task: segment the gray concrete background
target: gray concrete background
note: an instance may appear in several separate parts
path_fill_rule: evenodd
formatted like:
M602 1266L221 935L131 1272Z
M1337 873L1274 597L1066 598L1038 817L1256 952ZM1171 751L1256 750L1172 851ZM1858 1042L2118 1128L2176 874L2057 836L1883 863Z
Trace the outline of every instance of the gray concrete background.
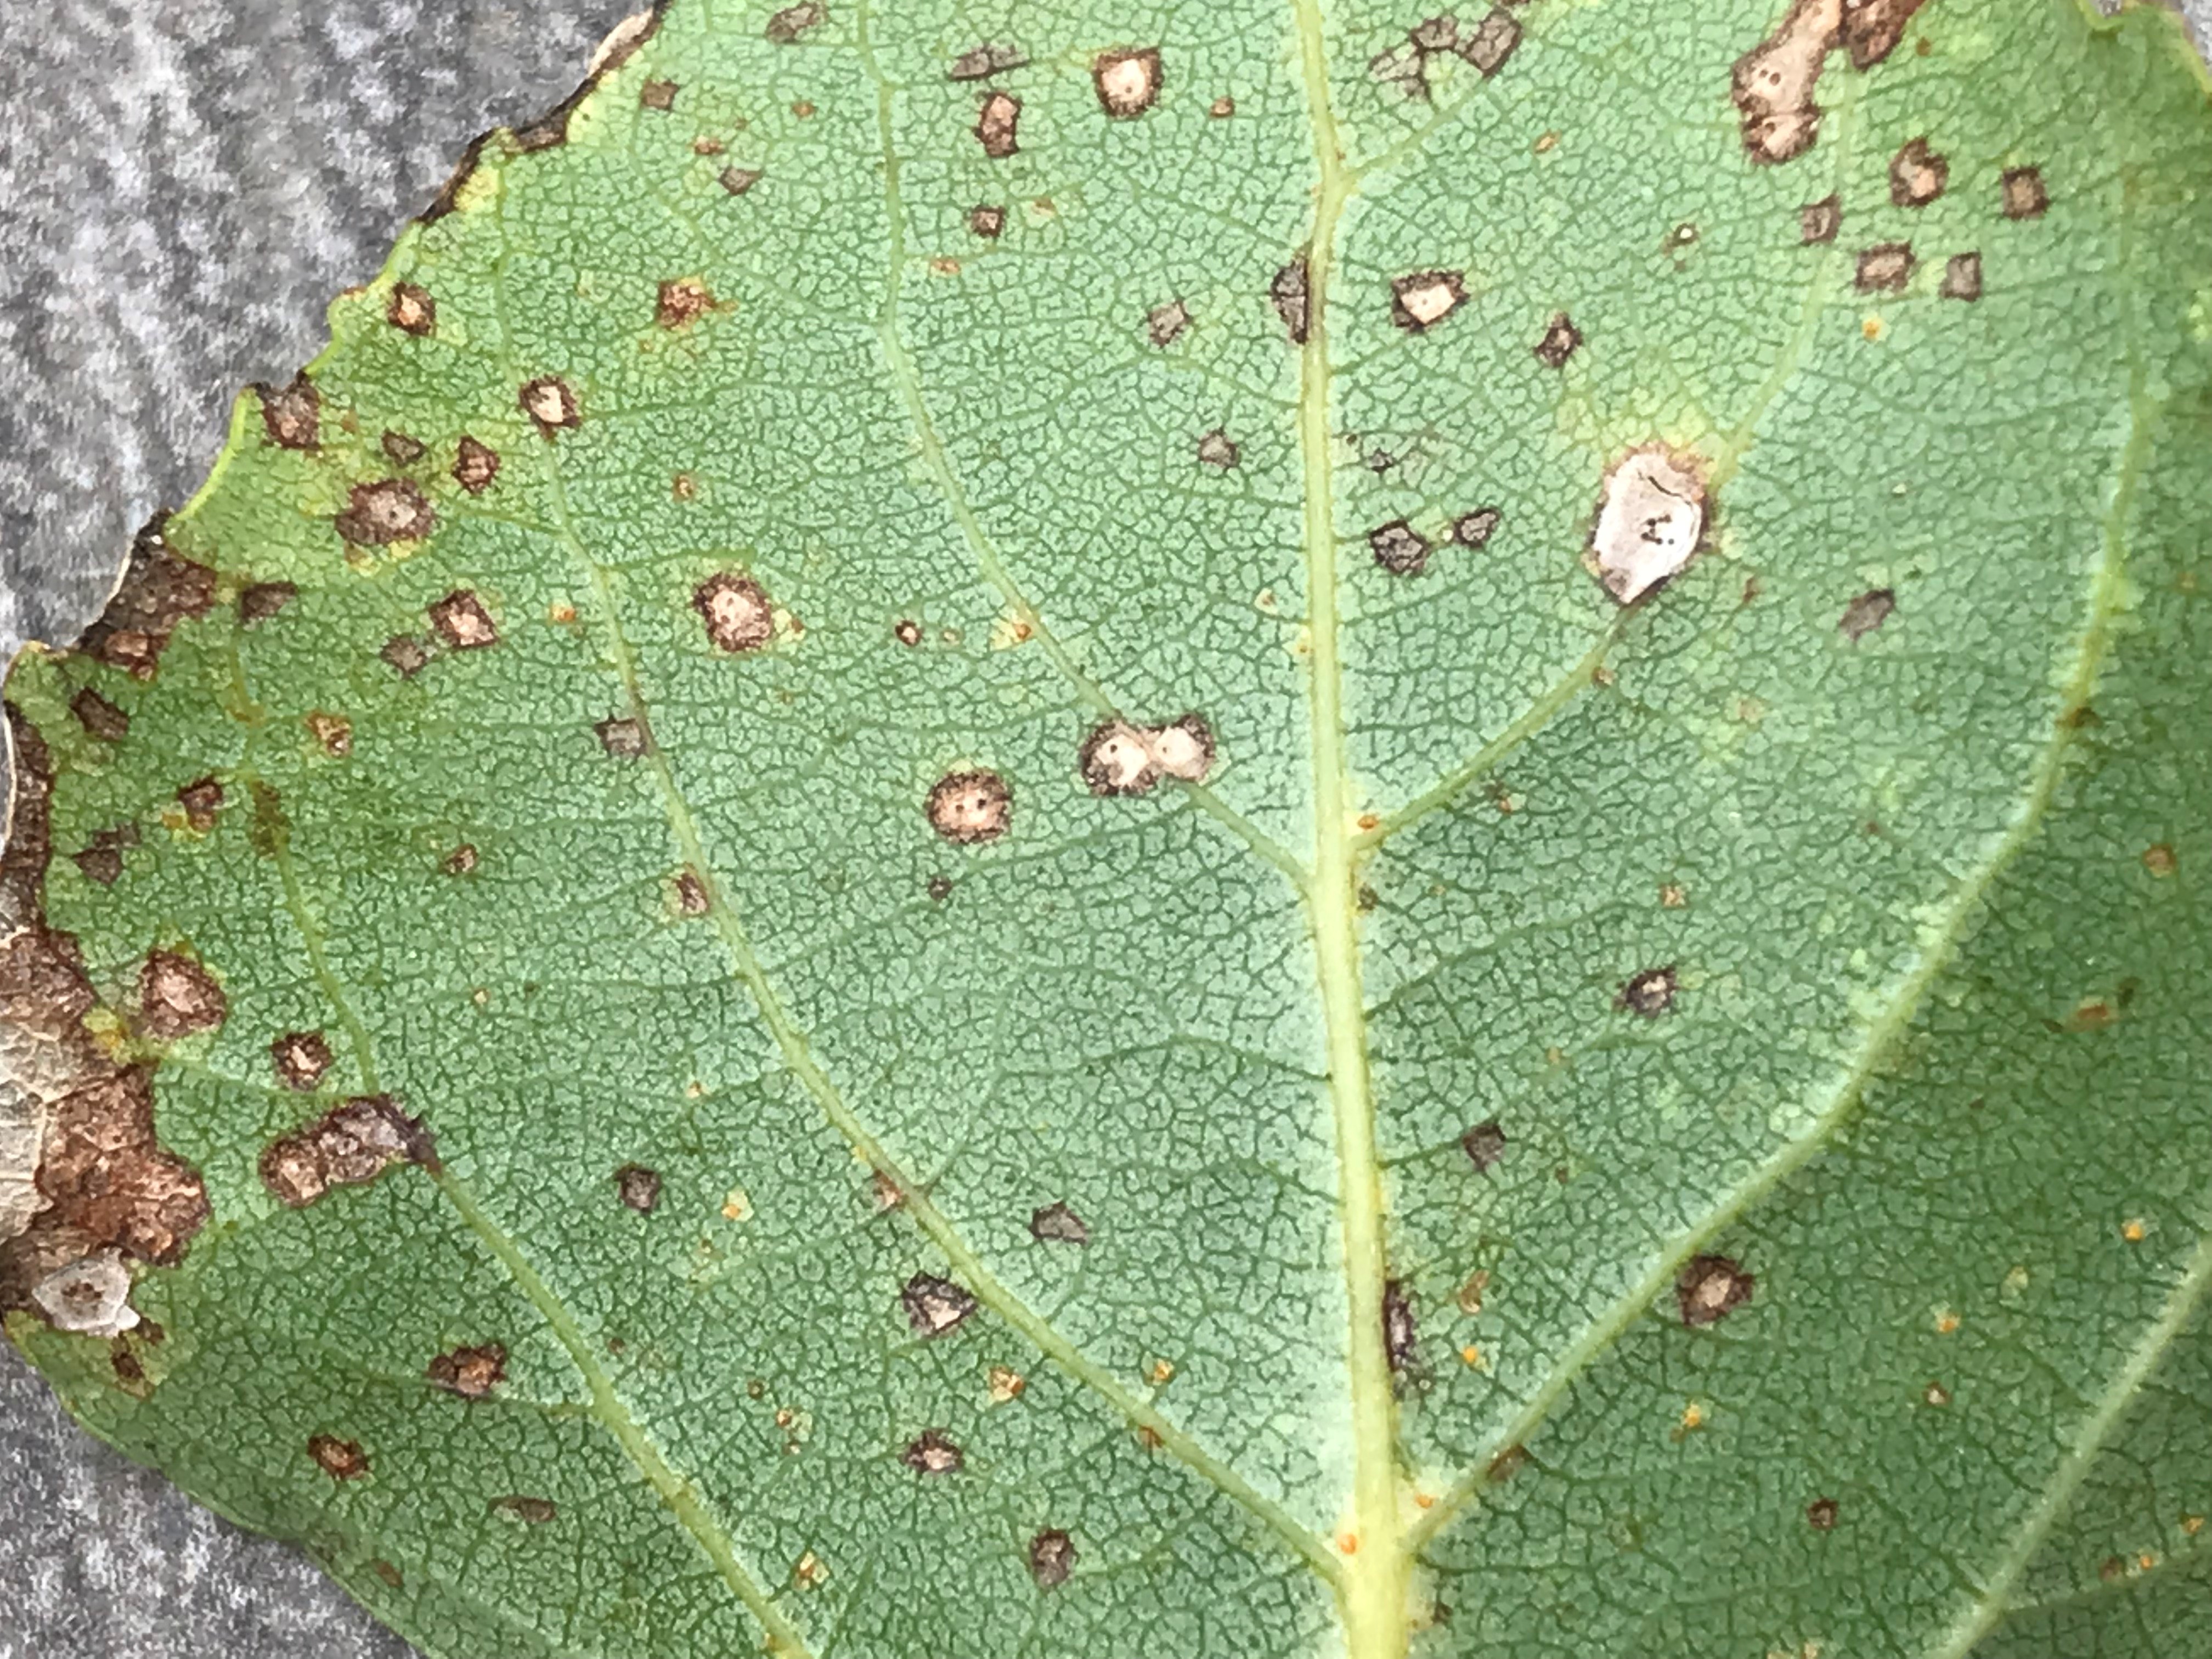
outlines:
M133 530L158 507L182 501L210 470L236 387L254 380L283 380L321 347L327 299L374 273L403 220L428 203L468 137L490 125L526 118L567 94L626 0L99 0L0 3L0 662L25 638L70 639L96 611ZM14 1352L0 1343L0 1659L252 1659L302 1653L325 1659L403 1659L409 1653L285 1546L243 1535L76 1430ZM2201 39L2212 31L2212 0L2186 0Z

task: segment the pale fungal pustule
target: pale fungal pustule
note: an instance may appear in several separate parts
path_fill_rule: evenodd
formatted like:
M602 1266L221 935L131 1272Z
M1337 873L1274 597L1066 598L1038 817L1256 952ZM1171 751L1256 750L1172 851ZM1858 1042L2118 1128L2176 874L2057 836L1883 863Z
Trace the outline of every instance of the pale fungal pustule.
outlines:
M132 1280L118 1251L110 1249L76 1261L46 1277L32 1288L32 1298L56 1330L106 1339L118 1336L138 1326L141 1316L128 1304Z
M1607 475L1600 508L1583 562L1619 603L1632 604L1680 572L1703 547L1706 513L1706 489L1700 461L1694 455L1678 455L1660 445L1630 451Z

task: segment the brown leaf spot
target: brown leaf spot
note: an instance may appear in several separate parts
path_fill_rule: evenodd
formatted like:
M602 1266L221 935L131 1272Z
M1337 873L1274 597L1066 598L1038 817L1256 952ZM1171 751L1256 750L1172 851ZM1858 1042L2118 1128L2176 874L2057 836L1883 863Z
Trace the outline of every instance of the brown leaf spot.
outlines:
M1843 0L1796 0L1780 24L1765 40L1735 63L1731 79L1731 96L1740 113L1741 140L1753 162L1778 163L1792 159L1810 148L1817 137L1821 111L1813 96L1828 52L1840 29Z
M259 401L267 441L281 447L298 451L313 451L319 447L320 402L319 391L302 369L283 388L258 383L252 387Z
M910 648L918 647L922 642L924 632L921 625L912 619L901 619L894 625L893 635L898 643Z
M927 1274L915 1274L903 1286L900 1298L912 1330L925 1340L935 1339L956 1328L976 1311L978 1304L975 1297L962 1287L946 1279Z
M424 1376L434 1386L471 1401L485 1399L505 1377L507 1352L502 1344L492 1343L477 1346L459 1346L431 1358Z
M1062 1200L1034 1210L1029 1224L1033 1238L1042 1243L1056 1243L1085 1247L1090 1241L1090 1232L1086 1224Z
M501 457L495 450L471 436L465 434L459 439L452 475L458 483L472 496L482 495L494 483L501 466Z
M85 878L104 886L112 886L124 872L123 851L138 844L139 836L135 825L125 825L97 832L89 845L71 856Z
M1147 314L1147 333L1152 343L1158 348L1164 348L1181 337L1191 323L1191 315L1184 301L1178 299L1154 307Z
M1756 1285L1753 1277L1742 1272L1735 1261L1721 1255L1699 1255L1686 1264L1678 1276L1675 1287L1680 1317L1685 1326L1694 1328L1711 1325L1751 1299Z
M749 576L722 571L698 585L692 597L693 606L702 617L712 646L721 652L737 653L756 650L767 644L774 634L774 618L769 598L763 588Z
M187 826L195 832L204 834L212 829L224 799L224 792L220 781L209 775L181 787L177 793L177 799L185 816Z
M296 1091L313 1091L333 1063L332 1053L320 1031L287 1032L274 1039L270 1046L272 1061L279 1079L284 1086Z
M1838 629L1854 644L1881 626L1896 608L1893 589L1880 588L1863 593L1849 602L1838 622Z
M1704 471L1699 458L1653 444L1628 452L1608 471L1583 563L1618 603L1627 605L1661 587L1685 568L1703 547L1707 505Z
M1493 6L1458 48L1461 56L1486 78L1498 73L1520 43L1522 31L1519 23L1504 5ZM1415 34L1415 45L1419 45L1419 30Z
M615 716L596 722L593 728L605 753L620 758L635 758L645 754L649 744L644 725L636 718Z
M1806 1512L1807 1522L1814 1529L1823 1532L1833 1529L1838 1519L1839 1505L1833 1498L1822 1498L1815 1500L1808 1506Z
M1809 246L1832 243L1839 233L1842 217L1839 196L1832 194L1819 201L1807 204L1799 209L1801 244Z
M518 392L518 404L537 425L542 435L550 441L561 430L576 428L580 423L580 408L573 389L559 376L545 375L526 383Z
M1401 1280L1391 1279L1384 1284L1382 1312L1385 1351L1392 1372L1401 1375L1416 1365L1419 1355L1417 1321L1410 1296Z
M702 282L694 277L663 281L659 286L655 324L664 330L680 330L713 312L717 301Z
M641 1214L651 1214L659 1200L663 1184L661 1175L651 1168L633 1163L623 1165L614 1172L613 1178L619 1200L624 1206Z
M362 1478L369 1473L369 1461L358 1441L341 1440L330 1434L319 1432L310 1437L307 1445L310 1456L332 1480L343 1481Z
M901 1455L901 1462L919 1474L937 1475L959 1472L964 1462L963 1451L943 1431L933 1429L925 1431L908 1445Z
M803 0L802 3L793 4L777 11L769 18L764 32L768 40L779 45L792 45L810 31L821 26L827 19L827 9L822 0Z
M140 970L139 997L142 1025L150 1036L167 1042L219 1030L227 1015L227 1000L222 990L200 964L179 953L158 950L150 952Z
M427 445L408 434L396 430L387 430L382 434L380 442L384 454L397 465L411 465L421 459L427 452Z
M696 872L687 867L678 873L674 883L677 904L679 914L690 917L702 916L708 914L711 907L708 891L705 883Z
M288 581L254 583L244 588L239 595L238 611L242 626L252 627L274 617L283 610L298 594L297 586Z
M1240 463L1240 448L1221 428L1217 428L1201 435L1196 445L1197 458L1200 464L1224 471L1236 468Z
M428 615L432 624L448 646L455 649L477 649L497 644L500 636L491 617L474 591L457 588L428 608Z
M1101 106L1110 118L1127 119L1139 116L1155 103L1162 83L1162 62L1159 49L1153 47L1111 51L1100 54L1093 63L1094 88Z
M335 518L336 529L343 539L358 546L385 545L400 541L419 539L430 534L436 522L432 505L416 485L406 479L388 479L351 488L347 508Z
M207 567L183 559L169 550L165 538L166 516L158 516L142 529L135 539L123 577L100 616L80 639L79 647L97 660L141 680L152 680L171 635L184 620L204 615L215 602L216 574Z
M527 1524L534 1526L548 1524L557 1517L557 1506L553 1501L534 1496L511 1495L492 1500L488 1507L493 1511L507 1515Z
M967 226L971 234L981 239L995 240L1002 234L1006 221L1006 211L1003 206L979 204L970 209L967 216Z
M999 774L985 769L949 773L931 788L925 805L926 814L936 833L945 840L965 845L997 841L1008 831L1012 799L1008 787Z
M479 856L477 848L472 844L465 842L455 847L441 862L441 869L448 876L462 876L472 872L477 866Z
M2039 167L2028 166L2005 169L2001 177L2001 197L2003 216L2014 221L2040 218L2049 208L2049 195Z
M1224 119L1234 115L1236 106L1232 97L1224 95L1214 100L1208 108L1208 118L1214 119Z
M1979 300L1983 291L1982 260L1978 252L1969 252L1951 256L1947 262L1945 272L1939 291L1941 297L1972 302Z
M1486 1174L1504 1156L1507 1145L1507 1138L1498 1121L1492 1119L1471 1127L1462 1136L1461 1142L1464 1152L1478 1172Z
M1310 325L1310 303L1308 260L1303 253L1277 270L1270 283L1269 299L1293 344L1303 344L1307 339Z
M1029 58L1018 47L1005 44L982 43L964 51L957 56L948 71L948 78L957 82L981 80L1002 71L1026 66Z
M2161 878L2172 876L2178 872L2178 858L2172 847L2166 843L2159 843L2148 848L2142 855L2142 860L2147 871L2154 877Z
M1889 242L1871 246L1858 255L1856 270L1856 286L1860 292L1903 292L1917 264L1910 242Z
M763 169L732 166L724 169L719 176L719 182L726 193L734 197L745 195L764 177Z
M426 666L429 659L429 652L424 641L412 635L400 635L389 638L378 654L386 664L404 678L410 678Z
M1539 360L1553 369L1561 368L1582 343L1583 337L1566 313L1554 313L1547 326L1545 334L1533 350Z
M1655 1018L1668 1011L1674 1002L1678 988L1676 969L1671 965L1639 971L1623 985L1615 1000L1615 1007L1647 1018Z
M1926 0L1844 0L1839 41L1847 47L1853 67L1863 71L1884 60L1898 44L1908 22Z
M932 902L941 904L949 898L954 888L954 883L948 878L939 875L932 878L926 885L926 892Z
M680 88L678 83L666 80L653 80L641 84L639 94L639 105L645 109L662 112L672 111Z
M416 337L431 336L435 331L436 307L432 295L423 288L412 283L396 283L389 297L386 316L391 325Z
M71 711L85 731L93 737L106 742L120 742L127 736L130 722L128 714L90 687L76 692L70 703Z
M270 1143L258 1159L258 1172L266 1188L287 1207L306 1207L335 1187L368 1184L395 1164L407 1163L434 1167L434 1152L420 1121L405 1115L389 1096L351 1097L317 1121Z
M305 717L305 723L312 738L325 753L334 757L342 757L351 753L352 730L349 720L343 715L315 710Z
M1473 548L1484 547L1502 522L1502 511L1495 507L1485 507L1460 516L1453 523L1453 538L1460 544Z
M1930 149L1925 136L1909 140L1893 157L1888 172L1892 204L1902 208L1919 209L1938 198L1948 184L1948 159Z
M1028 1550L1029 1568L1034 1581L1041 1589L1050 1590L1067 1582L1078 1553L1068 1533L1055 1528L1041 1531L1031 1539Z
M1018 126L1022 106L1019 100L1003 91L994 91L984 100L973 131L988 157L1001 160L1018 152Z
M1424 270L1401 276L1392 282L1392 319L1399 328L1420 332L1448 316L1466 301L1463 271L1454 270Z
M1371 530L1367 539L1376 564L1395 575L1419 574L1425 567L1432 548L1429 540L1401 518Z

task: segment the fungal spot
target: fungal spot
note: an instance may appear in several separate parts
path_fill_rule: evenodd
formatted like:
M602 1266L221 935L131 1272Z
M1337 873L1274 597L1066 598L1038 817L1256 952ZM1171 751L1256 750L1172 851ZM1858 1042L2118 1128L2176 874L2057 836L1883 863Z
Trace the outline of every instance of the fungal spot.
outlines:
M917 1274L909 1279L901 1291L901 1303L912 1329L925 1340L935 1339L957 1328L977 1310L976 1298L961 1286L944 1279L927 1274Z
M541 376L523 385L517 397L520 408L533 420L542 434L550 441L560 430L574 428L580 424L580 407L573 390L559 376Z
M319 447L320 402L319 390L302 370L283 388L258 384L253 387L260 404L265 434L269 441L280 447L297 451L313 451Z
M118 1251L111 1249L101 1250L49 1273L31 1288L31 1301L57 1331L100 1338L115 1338L141 1324L140 1316L129 1304L132 1280Z
M1225 119L1234 114L1236 107L1233 98L1224 95L1216 99L1209 106L1207 113L1211 119Z
M1814 1529L1823 1532L1832 1530L1838 1522L1839 1506L1835 1499L1825 1498L1815 1500L1808 1506L1806 1515L1807 1522Z
M1165 348L1179 337L1189 325L1192 318L1183 301L1177 299L1153 307L1147 314L1147 332L1152 343L1158 348Z
M702 878L693 870L687 868L678 873L674 884L676 903L679 914L688 917L697 917L707 915L711 908L708 891Z
M872 1171L870 1182L872 1207L876 1213L881 1214L902 1206L905 1201L905 1194L891 1177L880 1170Z
M1698 459L1653 445L1630 451L1607 473L1599 510L1583 562L1612 596L1622 605L1632 604L1671 579L1690 562L1703 546L1707 493Z
M1270 283L1269 299L1294 345L1306 343L1310 322L1309 271L1307 258L1302 254L1277 270Z
M795 43L808 32L822 25L827 19L827 9L822 0L804 0L803 3L791 5L777 11L769 18L764 33L769 41L781 46Z
M211 776L202 778L178 790L177 799L185 814L187 827L198 833L205 834L213 828L217 813L223 803L224 793L219 781Z
M1510 1480L1526 1465L1528 1456L1525 1448L1517 1443L1506 1448L1492 1459L1485 1472L1485 1484L1498 1485Z
M1374 562L1383 569L1395 575L1418 574L1425 568L1432 547L1429 541L1403 520L1395 520L1371 531L1367 538Z
M1370 74L1381 84L1396 87L1407 99L1425 101L1431 97L1424 53L1408 40L1375 55L1368 64Z
M765 590L750 577L725 571L708 578L695 589L691 603L702 618L714 648L726 653L737 653L756 650L767 644L775 632L772 608Z
M1453 524L1453 538L1461 544L1471 548L1484 547L1502 522L1502 511L1494 507L1486 507L1459 516Z
M1647 1018L1656 1018L1671 1007L1679 988L1674 967L1670 965L1638 972L1623 985L1615 1000L1615 1007Z
M200 965L181 954L157 950L149 954L139 975L139 998L142 1024L149 1035L164 1041L173 1041L218 1030L227 1016L227 1000L221 988Z
M238 611L242 626L252 627L277 615L298 595L297 586L291 582L278 581L252 584L240 592L238 602Z
M1862 593L1849 603L1838 623L1838 629L1854 644L1881 626L1896 608L1894 592L1892 589L1881 588Z
M396 1164L435 1166L434 1151L420 1121L404 1113L389 1096L350 1097L320 1119L270 1143L258 1158L258 1172L265 1188L285 1206L300 1209L312 1204L333 1188L368 1184Z
M1978 252L1969 252L1951 256L1948 260L1940 290L1940 297L1972 302L1979 300L1983 291L1982 261Z
M432 295L420 285L402 282L393 287L387 303L386 318L391 325L415 337L427 337L434 333L436 309Z
M970 209L967 216L967 225L971 234L981 239L994 240L1001 236L1006 221L1006 211L1002 206L979 204Z
M901 1455L901 1461L908 1468L921 1475L938 1475L956 1473L962 1468L964 1460L962 1449L951 1441L943 1431L933 1429L925 1431L908 1444Z
M127 736L130 722L128 714L93 689L86 688L76 692L70 703L72 713L87 732L96 738L108 742L120 742Z
M1799 210L1801 245L1817 245L1832 243L1839 233L1842 218L1839 196L1832 194L1820 201L1804 204Z
M1742 1272L1735 1260L1720 1255L1699 1255L1686 1263L1678 1276L1675 1287L1680 1317L1686 1327L1711 1326L1752 1298L1755 1286L1755 1278Z
M422 641L412 635L399 635L390 638L380 649L378 655L385 663L404 678L410 678L426 666L429 659L429 651Z
M124 872L123 852L139 844L139 833L135 824L125 824L96 832L88 846L71 856L85 878L105 886L112 886Z
M270 1045L271 1059L279 1079L285 1087L296 1091L313 1091L332 1065L333 1056L326 1041L319 1031L287 1032L275 1039Z
M477 594L467 589L456 589L428 608L428 619L448 646L455 649L475 649L497 644L499 637L494 621Z
M1669 883L1662 884L1660 890L1660 901L1663 908L1686 908L1688 900L1686 890L1677 884Z
M457 847L441 860L441 867L445 873L451 876L466 875L475 870L479 861L477 850L473 844L463 843Z
M459 440L451 476L472 496L480 496L491 487L501 467L501 457L494 449L465 434Z
M634 717L609 717L594 724L593 730L605 752L617 758L634 758L646 754L648 744L645 729L641 722Z
M1949 1390L1939 1382L1930 1381L1924 1389L1923 1397L1926 1404L1934 1407L1943 1407L1951 1403L1952 1395Z
M2039 167L2031 166L2004 169L2001 178L2001 197L2003 216L2014 221L2041 217L2049 206L2048 192Z
M643 83L639 91L640 107L659 112L666 112L672 110L679 88L678 83L666 80L653 80Z
M557 1517L557 1507L552 1501L533 1496L512 1495L492 1500L488 1507L492 1512L505 1514L532 1526L549 1524Z
M1922 208L1940 197L1948 185L1948 164L1946 156L1932 151L1924 136L1910 140L1899 150L1890 163L1888 173L1892 204L1902 208Z
M1030 1542L1028 1552L1029 1566L1033 1579L1041 1589L1050 1590L1067 1582L1078 1553L1068 1533L1056 1528L1039 1532Z
M1401 1281L1393 1279L1384 1284L1382 1314L1386 1354L1392 1372L1401 1375L1415 1365L1418 1359L1418 1335L1416 1320L1410 1297Z
M1461 1138L1462 1147L1476 1170L1485 1174L1502 1158L1507 1146L1507 1138L1498 1121L1492 1119L1469 1128Z
M424 1374L432 1385L471 1401L485 1399L505 1377L507 1352L502 1344L493 1343L477 1346L460 1346L432 1358Z
M1164 726L1144 728L1117 720L1103 722L1086 737L1078 751L1078 769L1094 793L1102 796L1137 795L1148 792L1164 775L1192 782L1203 781L1215 757L1214 741L1208 723L1194 713Z
M387 430L382 434L380 442L384 454L397 465L410 465L420 460L427 452L427 446L406 434L393 430Z
M1150 730L1147 736L1154 764L1163 774L1192 783L1204 781L1216 757L1216 744L1209 723L1197 714L1186 714L1174 723Z
M1218 428L1201 435L1196 446L1197 457L1200 464L1224 471L1236 468L1239 465L1241 453L1238 446Z
M796 1588L810 1590L819 1587L828 1577L828 1566L815 1551L809 1549L802 1553L793 1568L793 1577Z
M1518 46L1522 33L1520 25L1505 6L1494 6L1459 47L1461 56L1486 78L1497 74Z
M1860 292L1903 292L1917 264L1910 242L1891 242L1875 245L1859 253L1856 270L1856 286Z
M358 1441L341 1440L330 1434L319 1432L310 1437L307 1448L313 1460L333 1480L343 1481L362 1478L369 1473L369 1461Z
M989 1402L994 1406L1009 1403L1022 1394L1026 1385L1025 1380L1020 1374L1004 1365L992 1365L987 1374L987 1394Z
M1018 152L1018 127L1022 106L1019 100L1003 91L994 91L984 100L973 131L988 157L1001 160Z
M177 556L165 540L166 517L157 516L135 537L125 573L102 613L80 639L79 648L99 661L143 681L153 679L171 635L184 620L205 615L216 600L216 574L208 568Z
M344 716L316 710L305 717L304 723L314 741L326 754L334 757L342 757L351 753L352 730L349 720Z
M1398 327L1419 333L1448 316L1466 301L1463 272L1454 270L1425 270L1399 277L1393 281L1392 319Z
M1158 47L1111 51L1097 56L1093 65L1094 87L1100 106L1110 118L1123 119L1135 118L1150 108L1157 100L1162 82L1162 59Z
M719 183L727 194L734 197L744 195L758 183L764 175L762 169L732 166L724 169L719 176Z
M2147 871L2154 877L2161 878L2172 876L2178 870L2178 858L2171 844L2159 843L2148 848L2142 855L2142 860Z
M1555 369L1561 368L1582 343L1583 337L1567 313L1563 312L1553 314L1541 339L1534 349L1534 355L1547 366Z
M405 479L389 479L352 487L347 508L335 517L335 526L344 541L359 546L381 546L404 540L416 540L429 535L435 524L435 515L428 501L414 483Z
M1065 1243L1080 1247L1089 1244L1090 1235L1087 1224L1064 1202L1058 1201L1034 1211L1029 1230L1037 1242Z
M717 301L703 283L694 277L661 282L659 287L655 318L656 325L665 330L680 330L714 311Z
M982 43L961 52L954 60L948 71L948 78L957 82L967 82L984 79L1000 72L1025 66L1029 61L1027 55L1015 46L1003 44Z
M651 1214L659 1200L663 1184L661 1175L650 1168L633 1163L623 1165L614 1172L613 1179L620 1202L639 1214Z
M940 779L930 790L925 804L925 811L936 833L947 841L965 845L997 841L1007 832L1011 817L1012 796L1009 787L998 774L985 769L951 773Z

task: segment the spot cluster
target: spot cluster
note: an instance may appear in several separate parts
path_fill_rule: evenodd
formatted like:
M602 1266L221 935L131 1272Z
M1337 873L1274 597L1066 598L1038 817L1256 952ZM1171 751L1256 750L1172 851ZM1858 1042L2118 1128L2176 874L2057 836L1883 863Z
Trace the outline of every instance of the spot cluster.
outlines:
M1078 750L1078 769L1092 793L1103 797L1138 795L1149 792L1164 777L1194 783L1202 782L1210 772L1217 750L1209 724L1197 714L1187 714L1172 724L1142 728L1117 719L1101 723L1086 736Z
M434 1357L426 1368L425 1377L435 1387L470 1401L486 1399L505 1378L507 1354L504 1346L495 1342L480 1346L461 1346Z
M1382 84L1395 87L1407 98L1427 102L1432 96L1430 75L1435 59L1456 55L1486 78L1498 74L1520 43L1522 31L1508 4L1493 5L1480 21L1468 26L1452 15L1433 15L1412 27L1403 40L1372 58L1369 72ZM1510 4L1525 4L1527 0L1510 0Z
M142 968L139 981L140 1023L148 1035L166 1042L215 1031L224 1023L228 1010L225 994L203 966L183 954L158 949L149 953Z
M419 1121L404 1114L389 1096L350 1097L319 1121L270 1143L259 1158L259 1173L265 1188L287 1207L300 1208L313 1204L332 1188L368 1184L395 1164L409 1163L434 1167L436 1160L428 1135Z
M979 1305L975 1297L961 1286L939 1276L918 1273L909 1279L901 1291L901 1304L912 1330L924 1340L933 1340L951 1332L975 1314Z

